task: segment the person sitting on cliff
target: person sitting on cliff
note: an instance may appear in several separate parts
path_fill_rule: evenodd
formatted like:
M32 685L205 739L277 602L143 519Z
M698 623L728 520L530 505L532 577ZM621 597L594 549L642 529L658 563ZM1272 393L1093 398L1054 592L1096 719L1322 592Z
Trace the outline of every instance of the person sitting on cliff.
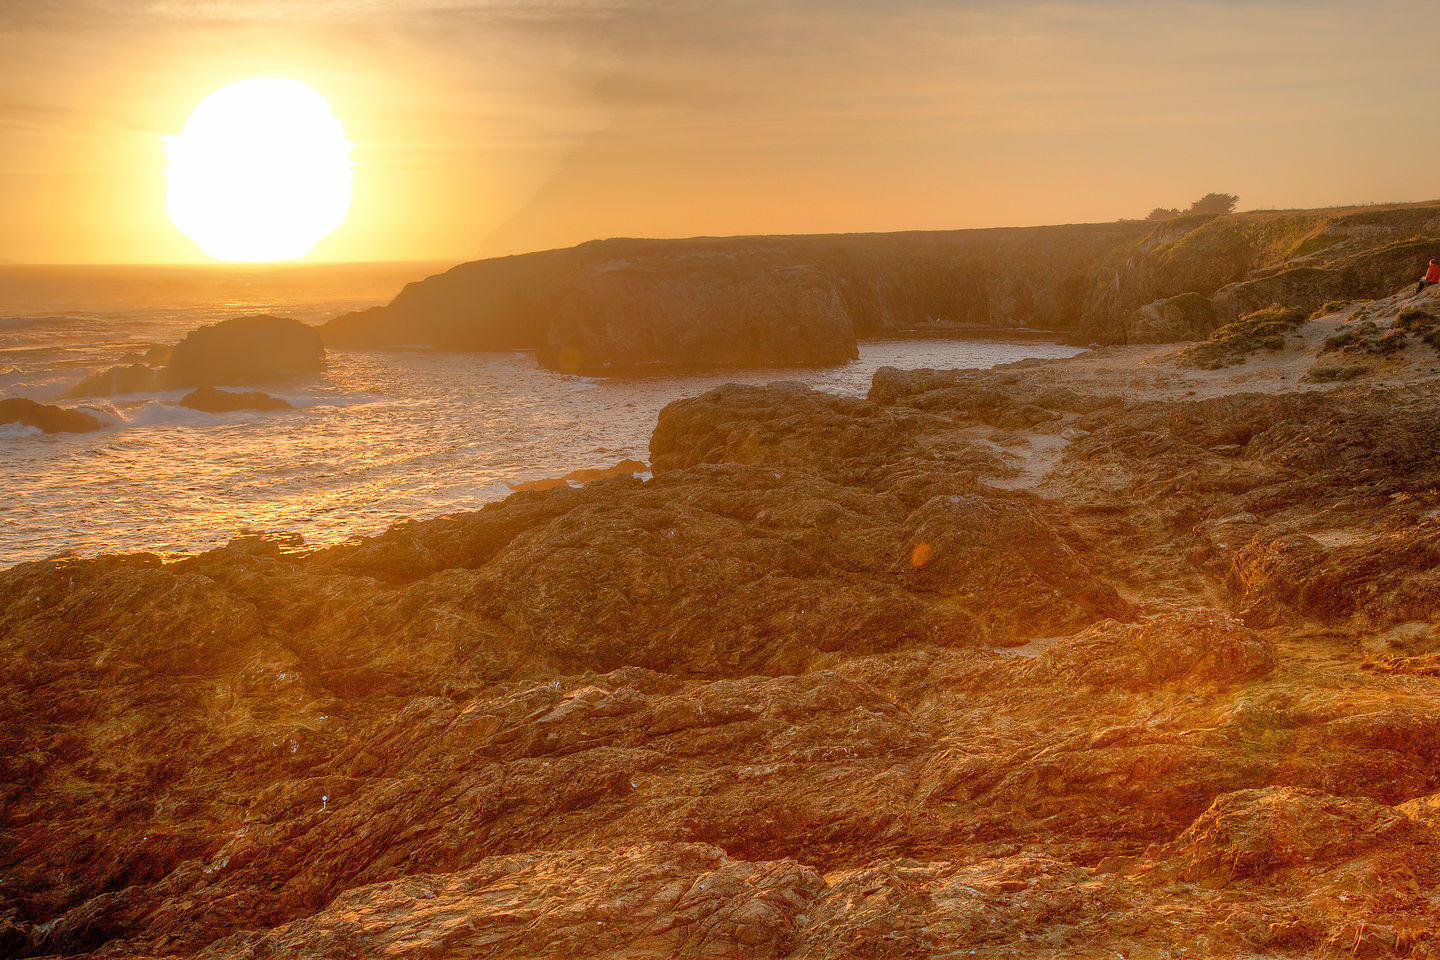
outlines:
M1440 283L1440 266L1436 260L1431 259L1427 270L1425 274L1418 284L1415 292L1418 296L1426 287Z

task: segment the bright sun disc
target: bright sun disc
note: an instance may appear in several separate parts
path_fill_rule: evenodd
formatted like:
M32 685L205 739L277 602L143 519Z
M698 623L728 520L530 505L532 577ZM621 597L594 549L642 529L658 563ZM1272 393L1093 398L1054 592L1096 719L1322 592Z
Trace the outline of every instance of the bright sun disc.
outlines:
M323 96L301 82L284 79L248 79L231 84L206 97L194 110L180 135L164 137L167 156L167 212L174 225L214 258L231 261L274 261L302 257L345 220L352 197L351 144Z

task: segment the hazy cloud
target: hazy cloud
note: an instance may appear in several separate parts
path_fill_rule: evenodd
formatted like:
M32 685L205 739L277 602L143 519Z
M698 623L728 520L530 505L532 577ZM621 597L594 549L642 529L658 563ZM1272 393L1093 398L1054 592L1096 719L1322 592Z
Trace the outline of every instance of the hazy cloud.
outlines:
M515 244L556 243L608 232L666 233L968 225L1137 215L1219 188L1261 205L1395 198L1434 191L1426 164L1440 138L1413 117L1435 79L1429 44L1412 39L1434 16L1428 0L843 0L0 0L0 144L10 168L39 173L69 163L60 142L115 140L108 155L97 147L84 166L145 168L155 136L176 130L193 104L216 86L249 75L288 75L312 82L336 104L357 142L358 183L382 185L395 222L427 210L436 219L406 228L439 238L421 253L432 256L507 221L526 224ZM34 192L25 174L0 185L0 200ZM1375 148L1403 127L1412 143L1403 152Z

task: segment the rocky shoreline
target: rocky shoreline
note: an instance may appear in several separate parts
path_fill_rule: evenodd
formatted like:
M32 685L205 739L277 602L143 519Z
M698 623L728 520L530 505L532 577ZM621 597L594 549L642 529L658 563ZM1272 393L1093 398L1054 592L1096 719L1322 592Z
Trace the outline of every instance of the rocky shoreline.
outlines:
M10 955L269 957L791 956L1440 956L1440 382L1433 291L1243 320L1190 347L1106 347L1063 362L1028 361L989 371L879 371L866 400L784 386L728 387L668 406L655 426L648 482L627 476L519 493L475 513L398 524L381 536L317 551L286 537L252 537L177 563L144 554L22 564L0 574L0 780L0 951Z

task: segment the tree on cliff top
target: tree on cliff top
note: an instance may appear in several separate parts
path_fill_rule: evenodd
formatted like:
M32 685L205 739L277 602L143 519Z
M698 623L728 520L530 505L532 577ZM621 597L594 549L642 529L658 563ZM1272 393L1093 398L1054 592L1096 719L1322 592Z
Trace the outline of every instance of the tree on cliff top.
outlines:
M1236 195L1212 192L1193 202L1187 212L1191 214L1227 214L1233 212L1240 198Z
M1237 195L1212 192L1193 202L1187 210L1183 211L1176 208L1156 207L1145 219L1149 221L1165 221L1185 215L1214 215L1233 213L1239 199Z

